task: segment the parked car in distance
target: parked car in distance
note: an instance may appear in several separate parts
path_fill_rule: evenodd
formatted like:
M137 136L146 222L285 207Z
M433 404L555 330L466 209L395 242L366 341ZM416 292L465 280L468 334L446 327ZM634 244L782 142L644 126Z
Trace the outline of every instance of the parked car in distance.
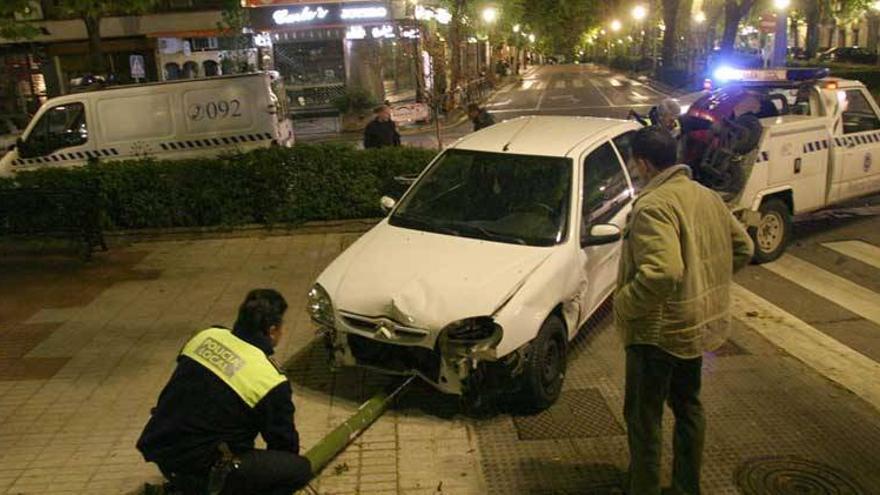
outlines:
M870 50L858 47L835 47L819 54L819 61L853 63L866 64L873 64L877 63L878 58L877 54Z

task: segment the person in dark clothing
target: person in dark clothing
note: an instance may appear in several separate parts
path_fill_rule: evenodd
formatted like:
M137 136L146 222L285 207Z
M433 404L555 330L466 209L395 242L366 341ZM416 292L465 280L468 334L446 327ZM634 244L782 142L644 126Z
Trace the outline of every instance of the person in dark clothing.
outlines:
M387 105L383 105L374 110L375 117L366 127L364 133L364 149L379 148L390 146L401 146L401 139L394 122L393 122L390 109Z
M194 495L208 493L209 484L213 493L232 494L289 494L305 485L313 475L310 462L299 454L299 437L294 424L294 408L290 383L270 358L283 334L283 316L288 306L281 294L271 289L258 289L250 292L241 306L232 332L222 327L213 327L200 332L187 342L178 356L176 369L162 392L137 445L146 461L156 463L175 490ZM256 450L253 443L258 432L266 443L267 450Z
M474 132L475 132L495 124L495 120L488 111L482 108L478 105L474 103L468 104L468 115L473 124Z

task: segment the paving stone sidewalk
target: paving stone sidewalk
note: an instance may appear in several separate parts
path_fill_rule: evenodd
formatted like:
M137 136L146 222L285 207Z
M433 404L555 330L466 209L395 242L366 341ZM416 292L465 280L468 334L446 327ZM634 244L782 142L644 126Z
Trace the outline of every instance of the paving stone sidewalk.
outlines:
M158 470L142 461L134 445L160 390L172 371L176 352L193 331L215 324L231 324L244 293L255 287L277 287L288 299L287 337L277 355L292 380L302 441L306 449L354 412L357 405L393 380L354 369L332 374L304 309L306 292L321 269L356 238L356 234L319 234L144 243L116 249L87 265L62 257L5 257L0 260L0 494L136 494L144 482L159 482ZM454 398L443 396L422 385L415 386L362 437L356 440L312 485L319 494L472 494L615 493L627 461L622 412L623 354L605 308L574 343L562 401L539 416L522 416L506 410L483 420L462 415ZM810 486L853 486L853 494L880 493L876 446L880 444L880 416L875 410L774 347L750 330L745 317L739 321L731 344L706 359L704 400L710 422L704 477L706 494L738 493L735 478L793 476ZM671 418L666 417L666 453L671 452Z

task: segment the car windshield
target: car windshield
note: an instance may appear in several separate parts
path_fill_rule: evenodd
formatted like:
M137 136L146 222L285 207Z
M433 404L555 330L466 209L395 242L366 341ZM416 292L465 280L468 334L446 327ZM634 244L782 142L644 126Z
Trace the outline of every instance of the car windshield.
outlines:
M480 152L461 150L449 150L438 159L405 197L390 219L392 225L400 227L500 242L534 246L552 246L561 242L566 238L570 198L572 165L570 160L565 158Z

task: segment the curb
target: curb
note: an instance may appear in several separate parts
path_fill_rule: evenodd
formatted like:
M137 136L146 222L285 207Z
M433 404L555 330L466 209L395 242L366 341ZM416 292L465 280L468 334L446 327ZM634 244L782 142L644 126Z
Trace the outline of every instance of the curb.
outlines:
M229 226L137 229L104 232L104 237L109 250L139 243L255 237L267 237L299 235L346 234L362 234L377 224L381 218L367 218L350 220L309 222L301 224L283 224L269 225L253 224L238 226ZM0 239L0 255L35 255L68 254L80 251L82 247L77 240L64 237L11 237Z

